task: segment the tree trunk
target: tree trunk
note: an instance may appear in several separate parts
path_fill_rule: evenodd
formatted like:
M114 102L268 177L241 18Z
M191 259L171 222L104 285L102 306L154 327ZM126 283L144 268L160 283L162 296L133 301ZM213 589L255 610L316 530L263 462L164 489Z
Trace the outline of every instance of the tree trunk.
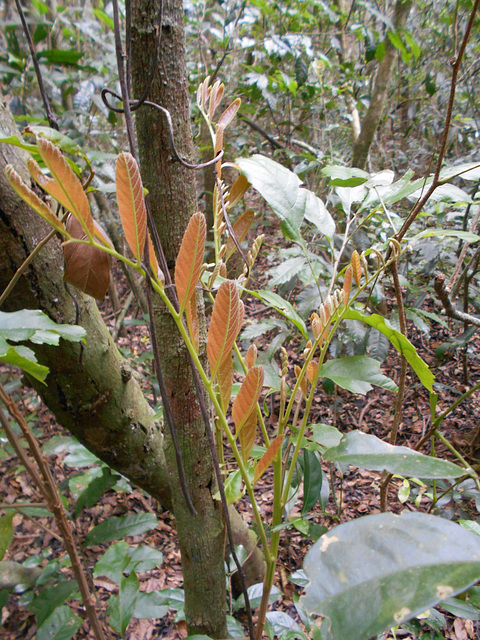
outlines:
M182 454L187 484L197 515L191 515L180 489L175 454L170 436L166 434L165 457L171 480L173 505L181 553L185 592L185 608L187 627L189 634L206 634L218 638L226 638L226 593L224 563L225 534L220 503L213 499L216 485L208 438L194 388L188 352L168 312L157 301L155 312L155 322L160 348L161 363ZM173 158L165 115L144 105L137 113L136 121L142 176L147 189L152 212L169 267L173 270L184 231L197 206L195 183L195 174ZM157 69L153 78L149 99L168 109L173 123L175 143L182 158L193 161L194 153L190 122L184 36L184 9L182 0L164 0L161 41ZM147 83L155 42L158 13L157 0L134 0L132 10L132 74L134 94L140 97ZM200 324L204 323L203 305L199 299Z
M385 41L385 54L379 65L374 87L369 107L362 123L360 134L354 143L352 161L351 163L353 167L364 169L366 165L369 150L375 133L383 116L389 88L395 62L398 56L398 52L387 35ZM412 3L412 0L397 0L394 11L393 22L395 30L404 28Z

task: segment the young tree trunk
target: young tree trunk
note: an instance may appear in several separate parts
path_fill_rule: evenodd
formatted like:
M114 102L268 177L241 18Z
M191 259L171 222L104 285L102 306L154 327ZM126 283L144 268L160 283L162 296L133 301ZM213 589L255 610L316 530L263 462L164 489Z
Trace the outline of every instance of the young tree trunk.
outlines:
M176 327L166 309L157 300L155 312L155 322L160 348L161 363L182 454L188 490L198 515L192 515L180 489L175 454L170 435L166 434L165 457L171 480L173 505L181 553L185 592L185 608L187 627L190 634L207 634L216 638L226 638L226 593L224 563L225 534L220 502L214 499L216 484L208 438L194 387L189 356ZM190 218L197 208L195 173L174 160L165 116L157 110L145 106L136 112L137 133L142 173L154 219L172 276L176 258L184 232ZM182 0L164 0L160 50L155 74L152 81L149 99L169 110L173 124L175 143L181 157L192 163L194 156L189 110L190 105L186 74L184 31L184 10ZM132 7L132 72L134 95L139 97L147 84L158 24L158 2L154 0L134 0ZM200 324L205 323L202 303L199 299Z
M366 165L369 150L375 133L383 116L395 62L398 56L398 52L387 35L385 41L385 54L378 67L377 75L369 107L362 122L360 134L354 143L351 163L353 167L364 169ZM394 30L398 30L404 28L413 0L397 0L395 7L393 19Z

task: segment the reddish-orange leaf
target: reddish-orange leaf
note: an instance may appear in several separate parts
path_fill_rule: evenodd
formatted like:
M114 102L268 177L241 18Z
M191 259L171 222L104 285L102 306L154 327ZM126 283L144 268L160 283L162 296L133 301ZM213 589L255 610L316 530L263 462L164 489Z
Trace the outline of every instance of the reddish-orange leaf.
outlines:
M193 295L187 303L186 308L186 314L187 324L191 340L198 354L199 348L199 324L197 308L197 302L196 295Z
M217 81L212 87L210 92L209 115L211 121L215 112L221 102L223 98L224 90L224 84Z
M212 378L216 375L218 366L228 354L230 354L239 331L243 317L243 305L240 301L236 285L233 281L225 281L220 286L215 299L212 316L207 339L207 355L210 367Z
M317 378L319 366L318 368L318 362L314 360L313 360L308 363L307 368L307 378L312 385Z
M37 138L38 151L50 172L51 178L44 175L33 160L28 163L29 169L34 171L34 178L43 189L51 195L77 219L84 230L91 236L94 231L94 224L87 196L81 183L61 152L52 142L43 138Z
M238 219L233 226L233 230L237 239L238 243L242 242L249 230L253 222L255 214L253 210L249 209L244 212ZM225 256L225 260L228 260L231 255L236 251L236 246L231 236L229 236L227 240Z
M242 99L238 98L232 102L222 114L217 123L217 126L221 126L225 129L232 121L238 111L241 104L241 100Z
M25 184L21 177L11 165L7 165L5 171L8 182L20 197L42 217L47 222L59 232L63 233L64 229L59 219L55 216L46 203L42 201L32 189Z
M147 230L147 219L144 198L143 186L138 166L133 156L127 152L122 152L118 157L116 163L116 189L119 212L127 242L136 260L140 263L144 249Z
M228 203L228 210L234 206L239 202L251 185L243 174L240 174L232 186L229 192Z
M215 158L223 149L223 140L224 126L218 125L217 124L216 131ZM217 174L219 180L221 176L222 157L215 163L215 167Z
M264 371L262 366L254 366L247 373L244 381L241 386L233 404L232 411L232 416L236 429L237 436L244 427L246 422L252 414L256 415L256 407L263 387L264 375Z
M91 296L99 300L103 299L110 283L110 255L104 251L90 245L71 242L63 245L65 264L64 280ZM87 241L87 236L77 219L71 215L67 219L66 228L67 232L74 238ZM106 237L100 226L95 222L95 233Z
M251 344L247 352L246 357L246 361L247 369L251 369L255 364L257 356L257 348L255 344Z
M257 482L270 465L281 447L284 438L284 434L283 434L276 437L271 443L264 455L260 459L257 464L255 468L254 475L254 484Z
M226 411L230 402L233 379L233 362L232 355L230 352L219 365L217 373L217 377L222 406L223 410Z
M305 376L303 376L300 381L300 388L304 396L308 395L307 394L307 382ZM300 377L301 371L301 368L297 365L295 365L294 370L297 381Z
M242 458L245 463L247 462L256 439L257 427L257 417L256 412L252 412L245 422L243 427L239 435L239 440L241 447L242 451Z
M353 271L351 263L347 268L345 272L343 288L343 290L345 294L345 304L348 304L352 283L352 279Z
M195 213L191 218L185 232L177 258L175 270L175 282L181 313L183 312L191 298L194 297L195 290L200 274L204 255L206 235L206 222L203 213Z

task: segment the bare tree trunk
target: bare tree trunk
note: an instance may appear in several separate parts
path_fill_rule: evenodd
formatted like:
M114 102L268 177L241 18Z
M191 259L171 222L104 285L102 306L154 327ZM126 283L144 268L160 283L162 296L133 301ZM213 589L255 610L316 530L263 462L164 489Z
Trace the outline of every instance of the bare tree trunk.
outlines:
M367 162L368 153L375 133L383 115L393 72L398 53L387 35L385 41L385 54L378 67L377 75L369 107L363 120L360 133L353 146L352 166L364 169ZM413 0L397 0L394 11L393 22L395 30L404 28Z
M197 513L194 517L190 512L180 489L175 454L170 436L166 434L165 454L172 487L172 499L182 559L185 593L185 608L187 627L190 634L207 634L216 638L226 638L226 595L224 561L225 535L220 503L213 498L216 486L208 439L194 388L188 353L170 316L160 303L156 303L155 322L160 344L162 366L181 449L188 489ZM165 116L148 106L137 111L137 132L143 180L148 191L153 215L169 267L173 270L184 230L197 207L194 173L173 159ZM184 10L182 0L164 0L161 41L157 68L151 86L150 99L168 109L172 118L176 147L183 158L193 161L194 151L190 123L184 36ZM157 0L134 0L132 16L132 70L134 94L140 97L148 80L147 76L155 46L158 6ZM203 306L200 301L199 311L204 322Z

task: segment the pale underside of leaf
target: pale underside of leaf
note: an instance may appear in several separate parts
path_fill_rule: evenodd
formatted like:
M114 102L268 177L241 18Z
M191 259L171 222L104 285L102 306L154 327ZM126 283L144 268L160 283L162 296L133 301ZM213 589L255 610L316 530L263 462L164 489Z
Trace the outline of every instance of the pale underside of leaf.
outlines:
M245 237L252 225L255 215L253 210L248 209L240 216L233 226L234 233L239 244ZM231 255L236 251L236 246L233 238L229 235L226 246L225 259L228 260Z
M256 417L256 411L257 403L263 387L264 375L264 371L262 366L255 366L248 371L244 381L241 386L233 404L232 411L232 416L236 429L236 434L239 435L253 413Z
M64 280L91 296L99 300L103 299L110 283L110 257L105 251L86 244L69 242L63 245L65 262ZM66 230L72 237L81 240L87 240L87 236L77 219L71 215L67 221ZM103 230L99 230L95 233L105 236Z
M127 242L136 260L140 263L144 251L147 229L147 222L143 186L138 166L131 153L123 152L118 156L116 163L116 179L117 201L121 220Z
M47 222L59 232L63 233L64 229L59 220L50 209L46 203L42 201L32 189L25 184L21 177L11 165L7 165L5 170L7 179L12 187L21 198Z
M216 296L207 341L207 355L210 367L212 378L216 375L219 364L223 361L227 354L230 354L239 331L243 317L243 305L240 301L236 285L233 281L225 281L220 286Z
M42 188L52 196L76 218L88 235L93 235L94 225L87 196L81 183L59 149L47 139L37 138L38 151L50 172L51 179L44 175L39 169L35 171L34 177ZM28 162L29 169L33 164Z
M176 263L175 272L175 282L180 308L180 314L185 309L190 301L194 296L197 283L200 276L205 247L206 233L206 222L203 213L195 213L190 220L182 240Z
M284 438L284 434L283 434L276 437L271 443L264 455L260 459L257 464L255 468L254 475L254 484L257 482L270 465L281 447Z

